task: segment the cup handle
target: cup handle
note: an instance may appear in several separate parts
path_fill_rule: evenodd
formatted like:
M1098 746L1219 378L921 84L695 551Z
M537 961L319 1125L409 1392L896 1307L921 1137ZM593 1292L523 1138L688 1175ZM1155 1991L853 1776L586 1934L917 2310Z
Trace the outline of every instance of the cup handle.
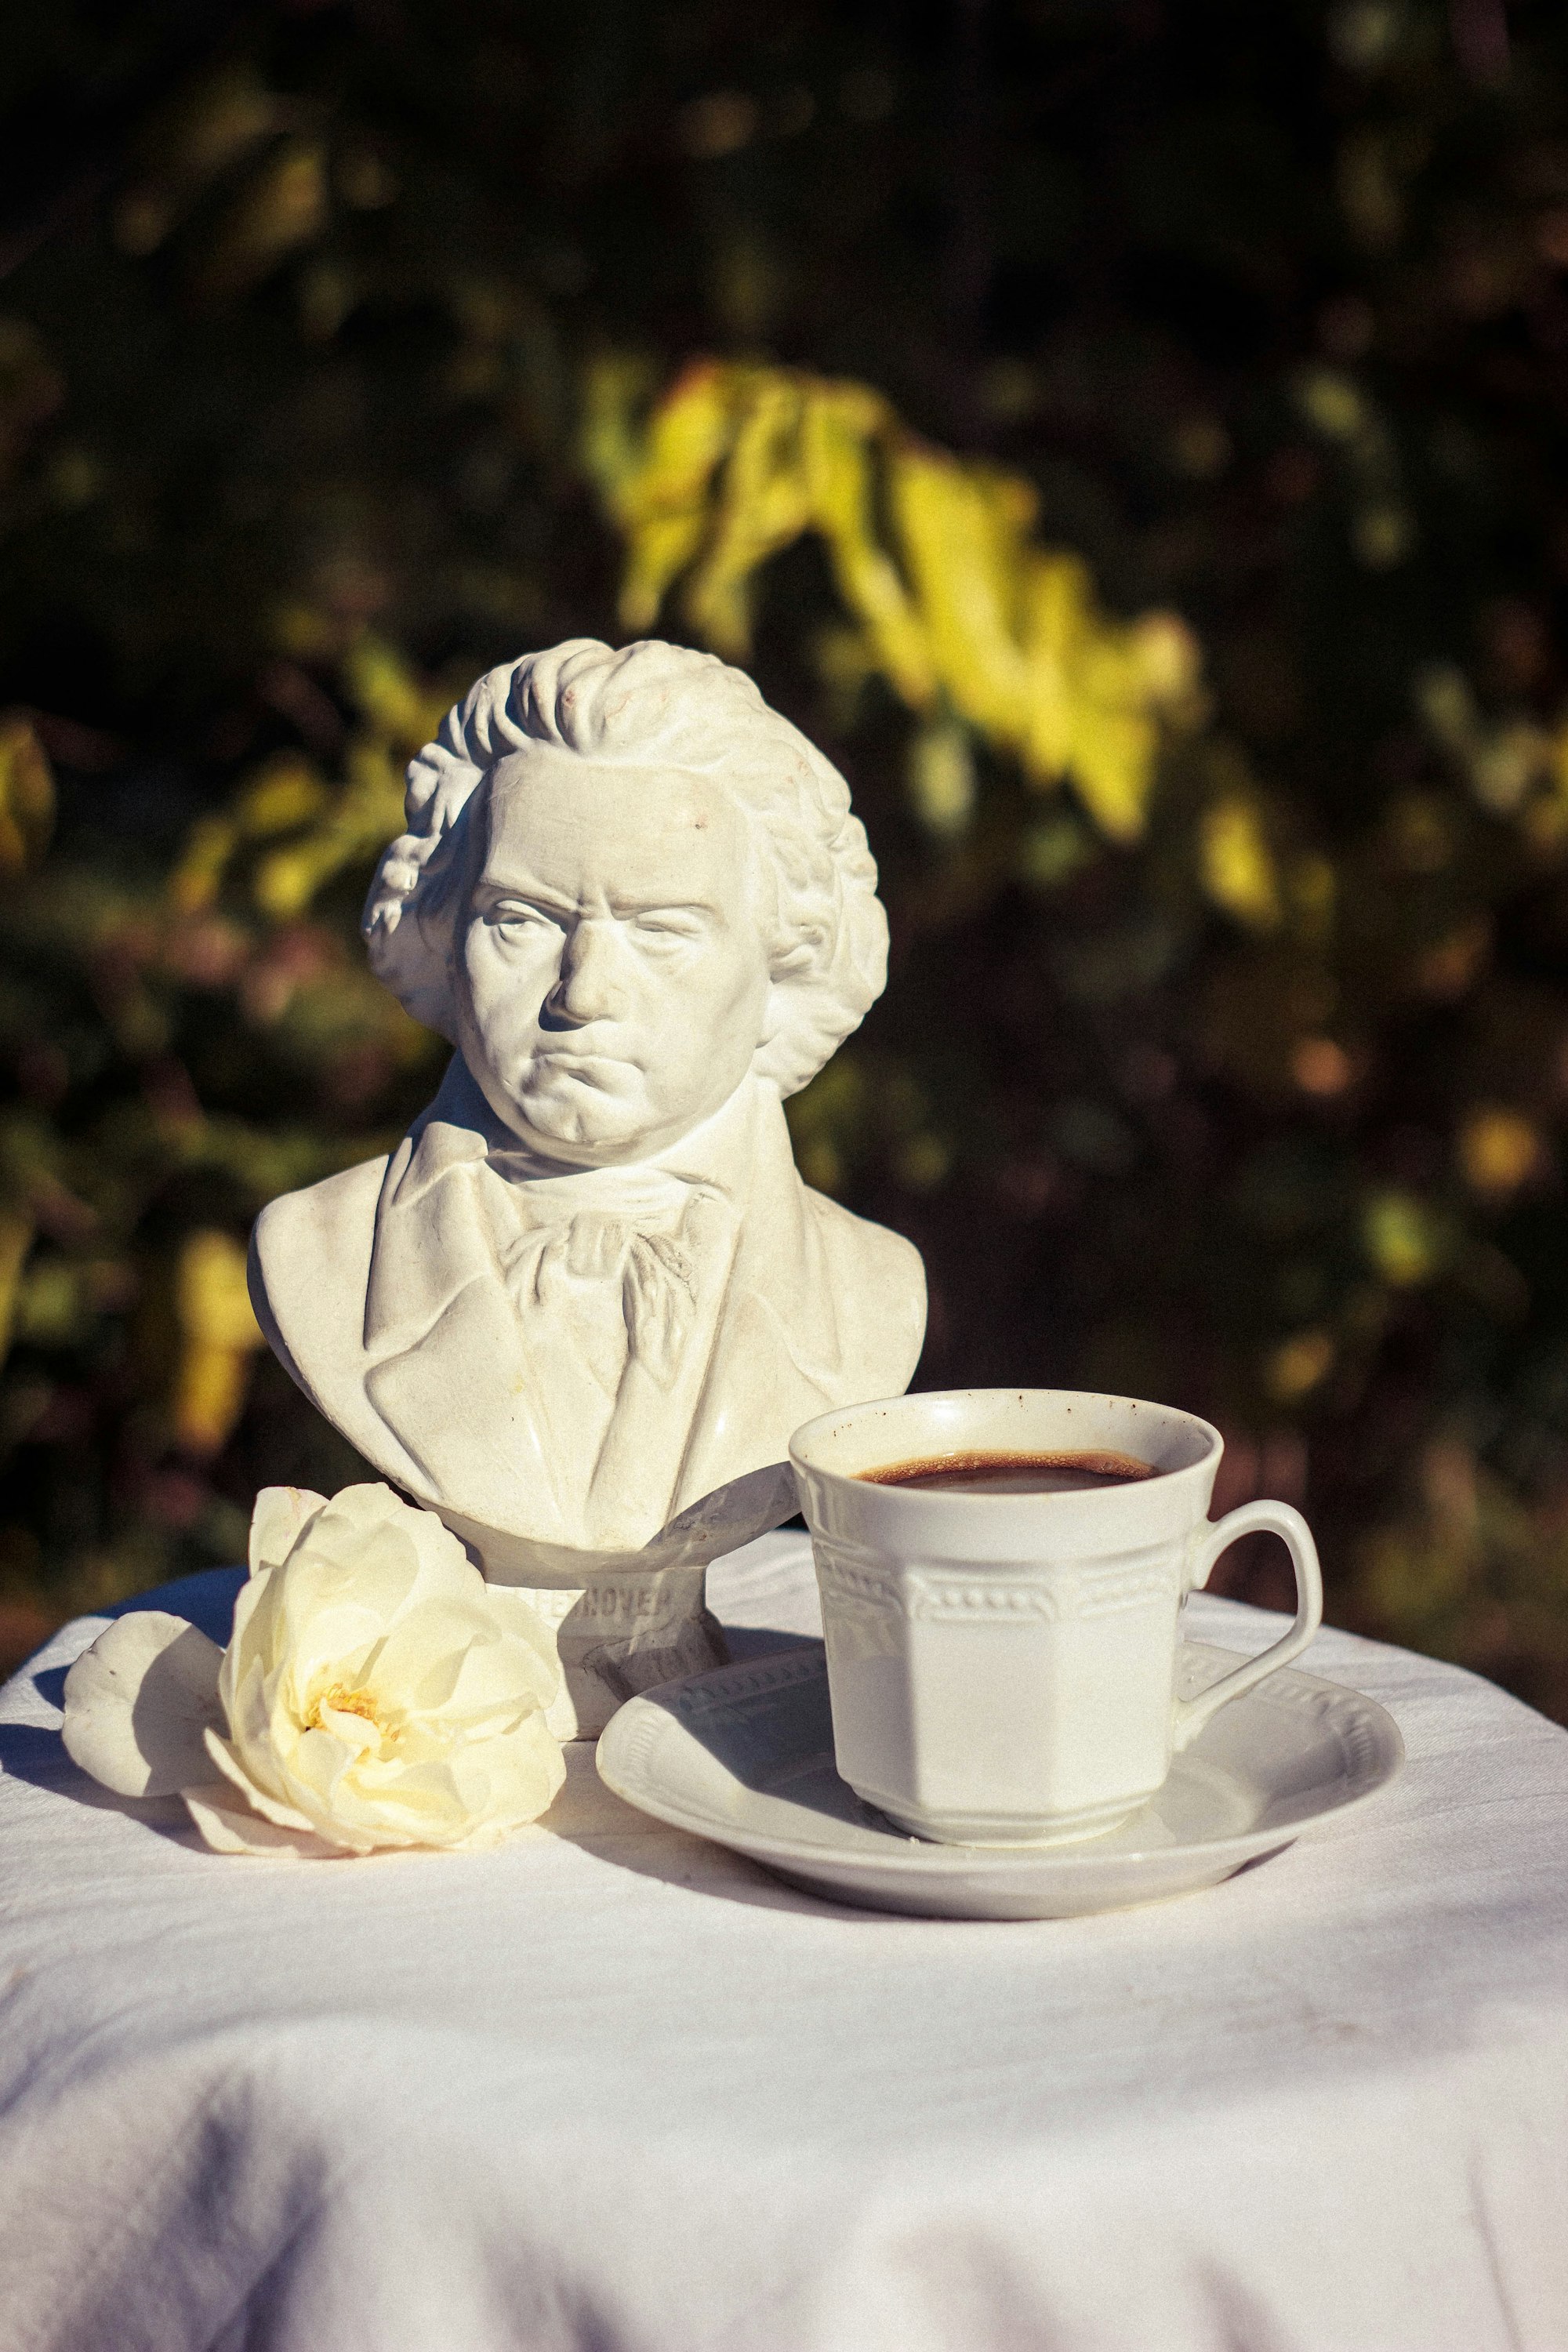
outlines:
M1243 1535L1262 1531L1279 1535L1290 1552L1297 1587L1297 1613L1291 1630L1256 1658L1231 1671L1194 1698L1175 1700L1173 1747L1177 1753L1185 1748L1220 1708L1289 1663L1307 1646L1321 1624L1322 1591L1318 1553L1310 1528L1300 1512L1280 1501L1257 1500L1233 1510L1204 1535L1194 1553L1189 1589L1203 1586L1221 1553Z

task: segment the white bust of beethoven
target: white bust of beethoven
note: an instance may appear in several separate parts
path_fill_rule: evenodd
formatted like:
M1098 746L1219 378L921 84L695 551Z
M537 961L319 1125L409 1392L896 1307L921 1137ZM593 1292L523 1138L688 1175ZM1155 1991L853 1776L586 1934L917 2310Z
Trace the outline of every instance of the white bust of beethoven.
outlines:
M373 966L415 1015L457 1048L439 1092L393 1154L273 1202L255 1230L252 1290L268 1338L301 1387L373 1465L418 1499L525 1544L616 1552L637 1550L713 1491L782 1461L792 1429L821 1410L905 1388L924 1334L923 1269L912 1245L807 1189L796 1174L782 1107L858 1024L886 980L887 929L866 839L839 774L739 673L712 656L651 641L619 651L580 639L492 670L409 767L405 831L383 856L363 920ZM764 1526L794 1507L783 1481L765 1482Z

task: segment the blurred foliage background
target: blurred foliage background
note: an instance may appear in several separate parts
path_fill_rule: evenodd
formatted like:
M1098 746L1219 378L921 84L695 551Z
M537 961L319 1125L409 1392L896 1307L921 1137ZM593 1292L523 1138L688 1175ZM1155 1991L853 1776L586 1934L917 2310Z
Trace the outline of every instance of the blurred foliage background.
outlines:
M674 634L738 658L848 774L884 874L895 957L887 999L791 1113L808 1179L918 1240L933 1281L923 1385L995 1380L1099 1383L1194 1405L1227 1432L1222 1504L1266 1490L1304 1503L1320 1528L1338 1620L1467 1662L1568 1720L1568 682L1563 661L1568 491L1557 456L1568 395L1568 20L1545 0L292 0L293 5L69 0L10 16L0 46L8 160L0 290L0 1643L19 1656L63 1614L238 1551L258 1482L341 1483L356 1465L258 1347L242 1284L247 1225L267 1197L386 1147L433 1087L443 1053L367 978L354 925L409 753L482 667L569 635ZM1227 1562L1230 1589L1278 1601L1282 1573L1267 1550Z

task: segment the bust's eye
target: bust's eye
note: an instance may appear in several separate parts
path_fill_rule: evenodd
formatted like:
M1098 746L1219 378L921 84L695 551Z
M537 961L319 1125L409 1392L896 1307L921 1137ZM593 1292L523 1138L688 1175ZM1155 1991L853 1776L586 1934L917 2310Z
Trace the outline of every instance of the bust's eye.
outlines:
M638 942L658 950L695 942L701 937L704 928L700 919L682 910L651 910L636 918L632 927Z
M487 925L506 940L521 940L560 931L561 925L543 909L526 902L502 901L492 907L486 916Z

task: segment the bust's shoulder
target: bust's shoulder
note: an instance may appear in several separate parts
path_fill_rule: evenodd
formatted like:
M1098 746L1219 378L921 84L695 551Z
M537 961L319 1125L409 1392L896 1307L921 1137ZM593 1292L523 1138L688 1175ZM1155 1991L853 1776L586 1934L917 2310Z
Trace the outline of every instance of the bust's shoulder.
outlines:
M879 1392L901 1391L912 1375L923 1343L927 1307L927 1289L923 1262L918 1248L902 1235L852 1213L839 1203L803 1184L803 1193L826 1258L837 1317L849 1351L883 1373Z
M252 1230L247 1275L252 1303L267 1340L300 1384L320 1402L316 1367L338 1360L352 1341L357 1348L374 1236L377 1204L388 1161L384 1155L273 1200L259 1214ZM344 1301L353 1301L353 1312L344 1313Z
M900 1234L850 1211L834 1200L802 1182L802 1191L824 1246L831 1257L884 1273L896 1280L918 1280L923 1296L923 1263L914 1244Z
M339 1172L314 1184L277 1197L258 1214L253 1232L254 1253L264 1264L281 1251L295 1252L340 1247L362 1236L368 1246L388 1161L386 1154Z
M263 1209L253 1228L248 1270L250 1297L259 1325L271 1349L305 1394L379 1473L425 1498L417 1465L369 1402L365 1391L364 1311L375 1238L377 1205L389 1160L384 1155L278 1198Z

